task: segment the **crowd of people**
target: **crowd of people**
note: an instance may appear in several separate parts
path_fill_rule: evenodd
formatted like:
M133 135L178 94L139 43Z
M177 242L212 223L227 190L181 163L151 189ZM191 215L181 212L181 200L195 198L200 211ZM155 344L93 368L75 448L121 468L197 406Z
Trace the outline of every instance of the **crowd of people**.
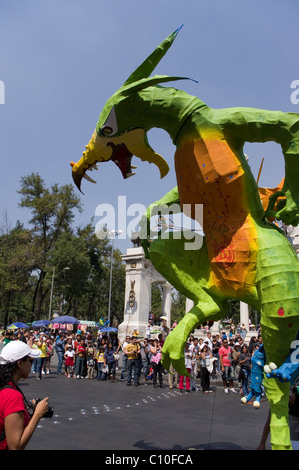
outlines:
M20 330L16 333L7 331L3 333L0 343L0 348L8 342L17 339L26 343L30 348L40 350L40 356L33 361L31 371L37 380L41 380L44 375L52 373L63 374L68 378L81 379L94 379L102 381L116 382L116 370L120 372L120 381L126 382L127 386L153 383L154 388L167 386L162 382L166 373L161 362L163 345L168 332L161 323L161 333L153 340L147 330L145 338L141 338L136 328L121 344L116 334L102 335L100 330L96 332L88 331L75 332L48 330ZM186 345L184 353L185 366L190 376L179 375L172 366L168 375L168 387L190 392L200 390L204 393L212 393L211 378L217 377L222 379L224 393L239 393L245 396L249 393L250 387L251 365L251 357L255 350L262 342L262 338L260 334L251 338L250 343L245 343L245 334L240 334L237 328L234 335L231 328L228 334L224 332L212 336L211 332L207 331L204 338L197 338L191 335ZM54 366L52 359L55 353L57 357Z

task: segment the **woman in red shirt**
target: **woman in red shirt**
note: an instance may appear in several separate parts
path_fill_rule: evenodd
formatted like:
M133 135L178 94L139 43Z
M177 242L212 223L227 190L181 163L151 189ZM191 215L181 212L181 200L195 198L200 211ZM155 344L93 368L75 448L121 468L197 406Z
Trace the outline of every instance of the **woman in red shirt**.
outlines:
M30 373L33 359L40 355L40 350L33 350L26 344L18 340L9 343L2 349L0 360L0 450L24 450L33 434L36 427L40 420L48 410L48 397L39 402L36 406L32 418L28 413L26 400L17 384L22 379L27 378Z

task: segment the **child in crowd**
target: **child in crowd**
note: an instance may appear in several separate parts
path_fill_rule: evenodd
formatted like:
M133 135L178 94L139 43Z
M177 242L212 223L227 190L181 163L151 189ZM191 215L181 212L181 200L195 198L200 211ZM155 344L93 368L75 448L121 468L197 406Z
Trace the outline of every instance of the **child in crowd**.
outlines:
M189 373L190 374L192 366L192 353L189 348L189 344L187 341L185 348L184 357L185 355L185 366L186 368ZM184 387L184 377L182 374L180 377L179 383L179 387L180 391L183 391ZM189 392L190 392L190 376L186 377L186 391Z
M68 379L69 378L73 375L74 364L74 360L75 352L71 345L68 345L64 355L65 361L65 366Z
M96 358L98 370L97 380L105 380L106 376L106 374L104 371L104 353L105 351L103 347L100 347L98 351L97 350Z

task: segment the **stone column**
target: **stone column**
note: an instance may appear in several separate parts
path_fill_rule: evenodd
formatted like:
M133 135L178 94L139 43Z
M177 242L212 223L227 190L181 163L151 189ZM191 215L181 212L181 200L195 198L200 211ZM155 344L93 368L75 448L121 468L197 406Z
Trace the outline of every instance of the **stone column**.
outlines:
M148 323L148 319L151 308L151 283L157 282L164 286L163 297L163 310L170 324L171 304L171 295L170 291L171 287L169 283L155 270L152 264L149 260L145 259L144 252L142 247L127 248L127 253L121 257L126 262L126 283L125 294L124 321L118 326L118 336L121 342L127 334L131 335L136 327L141 336L145 336Z
M191 299L187 298L186 299L185 308L185 312L188 313L194 305L194 303Z
M144 252L142 247L135 248L127 249L127 254L122 256L122 258L126 263L126 282L125 295L124 320L119 326L118 330L118 335L121 340L128 334L131 335L135 328L139 331L140 335L145 335L145 329L148 323L148 318L151 305L151 278L147 274L144 264Z
M245 302L240 302L240 321L241 327L243 323L244 324L247 331L249 331L249 311L248 304L244 303Z
M167 327L171 329L171 308L172 302L171 289L171 285L167 282L165 283L161 283L161 285L163 292L162 313L162 315L167 317Z

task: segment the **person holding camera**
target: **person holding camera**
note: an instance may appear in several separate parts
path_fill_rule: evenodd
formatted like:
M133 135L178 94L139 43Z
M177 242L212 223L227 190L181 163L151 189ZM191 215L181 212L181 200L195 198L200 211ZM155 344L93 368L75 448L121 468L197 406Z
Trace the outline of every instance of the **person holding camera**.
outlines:
M41 353L38 349L31 349L28 345L21 341L17 340L9 343L2 349L0 359L0 450L24 450L31 438L40 420L46 415L49 410L48 403L49 399L48 397L29 404L18 386L18 382L22 379L27 378L31 370L33 359L39 357Z

